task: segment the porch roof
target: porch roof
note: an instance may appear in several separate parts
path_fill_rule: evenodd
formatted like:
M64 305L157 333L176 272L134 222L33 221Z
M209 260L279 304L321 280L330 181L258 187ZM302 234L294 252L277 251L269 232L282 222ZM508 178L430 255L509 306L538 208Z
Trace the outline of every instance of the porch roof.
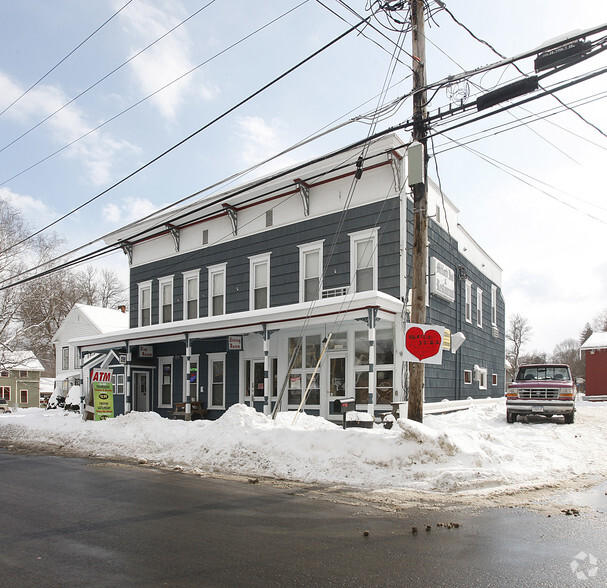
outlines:
M339 317L343 320L353 320L367 317L369 308L378 308L378 317L391 320L403 311L403 302L380 291L369 291L315 301L210 317L199 318L105 333L100 335L71 339L70 343L84 351L97 351L127 346L127 342L133 345L147 345L157 343L185 340L187 334L191 340L211 338L221 336L249 334L262 331L264 323L270 329L296 328L306 325L312 326L326 323Z

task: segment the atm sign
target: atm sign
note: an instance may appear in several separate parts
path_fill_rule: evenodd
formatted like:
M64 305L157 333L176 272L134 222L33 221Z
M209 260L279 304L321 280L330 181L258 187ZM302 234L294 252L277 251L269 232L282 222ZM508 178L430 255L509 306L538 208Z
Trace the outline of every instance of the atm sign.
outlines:
M112 372L111 370L102 370L96 369L92 371L91 382L111 382Z

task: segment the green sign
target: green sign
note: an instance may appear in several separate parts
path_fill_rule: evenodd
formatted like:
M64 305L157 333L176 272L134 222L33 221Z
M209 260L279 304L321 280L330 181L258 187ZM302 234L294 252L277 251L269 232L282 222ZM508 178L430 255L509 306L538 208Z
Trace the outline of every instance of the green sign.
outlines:
M95 421L104 420L114 417L113 394L113 384L106 382L93 382L93 390L95 414Z

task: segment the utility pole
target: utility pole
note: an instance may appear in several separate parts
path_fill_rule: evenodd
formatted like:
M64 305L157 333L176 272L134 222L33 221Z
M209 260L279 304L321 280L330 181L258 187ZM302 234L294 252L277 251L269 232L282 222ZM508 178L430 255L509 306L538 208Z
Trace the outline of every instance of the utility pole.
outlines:
M428 225L427 214L427 164L426 91L417 89L426 87L425 52L425 27L424 0L411 0L412 55L413 59L413 140L419 142L423 147L423 182L412 186L414 205L414 235L413 240L412 295L411 322L425 325L426 317L426 282ZM410 379L408 409L408 418L419 422L423 422L423 401L424 363L410 362Z

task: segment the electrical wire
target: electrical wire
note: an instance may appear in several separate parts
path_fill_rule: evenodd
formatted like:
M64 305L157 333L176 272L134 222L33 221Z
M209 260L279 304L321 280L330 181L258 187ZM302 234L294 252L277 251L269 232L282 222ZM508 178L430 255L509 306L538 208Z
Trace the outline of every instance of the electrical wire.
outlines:
M336 37L308 56L254 92L183 139L101 192L86 201L62 216L7 249L0 251L0 255L32 238L55 225L104 195L136 175L199 134L211 126L224 118L302 66L344 38L363 24L369 19L364 19Z
M130 4L134 0L129 0L102 24L98 27L48 71L22 93L0 112L0 117L4 114L41 82L47 77L81 47L103 28Z

